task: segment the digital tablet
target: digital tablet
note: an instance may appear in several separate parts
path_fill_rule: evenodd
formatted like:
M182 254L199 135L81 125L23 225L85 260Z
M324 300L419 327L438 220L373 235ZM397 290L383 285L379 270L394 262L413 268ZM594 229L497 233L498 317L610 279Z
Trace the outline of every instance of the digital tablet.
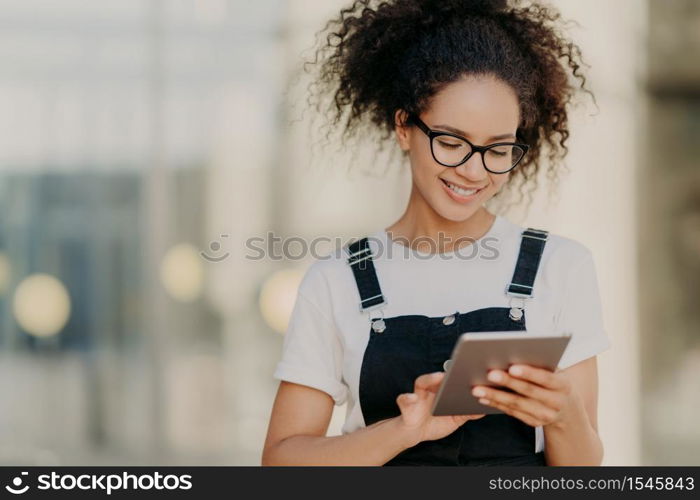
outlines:
M510 392L514 391L487 380L487 372L492 369L500 369L505 371L513 364L526 364L555 371L560 360L571 337L569 333L545 336L522 332L494 332L472 333L468 332L461 335L455 345L450 359L447 363L446 374L438 391L432 410L433 416L476 414L489 414L504 413L500 409L479 403L477 398L470 393L475 384L489 386Z

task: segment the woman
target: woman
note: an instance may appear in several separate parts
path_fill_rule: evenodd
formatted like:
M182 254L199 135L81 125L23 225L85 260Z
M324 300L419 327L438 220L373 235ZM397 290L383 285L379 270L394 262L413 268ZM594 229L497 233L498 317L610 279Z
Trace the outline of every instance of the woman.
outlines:
M280 381L261 462L265 465L600 465L604 451L597 430L597 354L610 346L602 322L594 262L586 245L542 230L524 229L483 206L505 187L532 185L546 148L551 178L566 152L567 108L576 89L569 81L586 91L578 47L560 36L557 25L559 14L543 6L518 7L502 1L393 0L372 8L370 0L357 0L334 21L339 28L327 38L326 52L331 51L321 74L322 89L334 89L335 124L349 108L345 131L352 133L365 117L394 138L411 163L412 189L405 213L392 225L345 247L343 254L313 263L302 281L275 375ZM483 404L499 408L503 413L434 417L429 413L454 343L463 331L526 331L533 332L572 332L572 338L555 372L524 365L489 372L493 385L472 388ZM334 404L349 403L342 436L325 437Z

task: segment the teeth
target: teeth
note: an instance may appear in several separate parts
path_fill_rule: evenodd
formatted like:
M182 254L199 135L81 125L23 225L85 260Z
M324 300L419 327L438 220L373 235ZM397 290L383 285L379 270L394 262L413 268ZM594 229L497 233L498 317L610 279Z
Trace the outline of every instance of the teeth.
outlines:
M455 192L463 196L469 196L477 192L477 190L475 189L471 189L467 190L457 186L448 182L447 183L448 187Z

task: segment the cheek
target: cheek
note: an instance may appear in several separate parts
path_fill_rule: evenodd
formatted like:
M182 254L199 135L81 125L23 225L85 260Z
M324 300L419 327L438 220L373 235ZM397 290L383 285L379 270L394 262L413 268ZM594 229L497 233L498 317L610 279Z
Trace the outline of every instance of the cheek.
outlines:
M435 162L432 157L429 147L426 150L419 146L411 149L410 161L412 174L417 183L422 187L427 187L428 183L434 183L437 177L445 168Z
M494 192L500 191L503 186L507 183L511 175L510 172L506 174L489 174L491 182L494 187Z

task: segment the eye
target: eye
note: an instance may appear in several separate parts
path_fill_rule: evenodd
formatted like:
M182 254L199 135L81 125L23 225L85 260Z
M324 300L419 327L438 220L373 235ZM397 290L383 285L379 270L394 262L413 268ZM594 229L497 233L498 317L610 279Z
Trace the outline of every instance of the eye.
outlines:
M509 148L505 147L499 147L497 148L492 148L488 150L488 154L498 157L503 157L509 154Z
M442 147L446 149L452 149L452 150L465 147L465 143L455 140L456 141L451 141L448 139L437 139L436 141L440 147Z

